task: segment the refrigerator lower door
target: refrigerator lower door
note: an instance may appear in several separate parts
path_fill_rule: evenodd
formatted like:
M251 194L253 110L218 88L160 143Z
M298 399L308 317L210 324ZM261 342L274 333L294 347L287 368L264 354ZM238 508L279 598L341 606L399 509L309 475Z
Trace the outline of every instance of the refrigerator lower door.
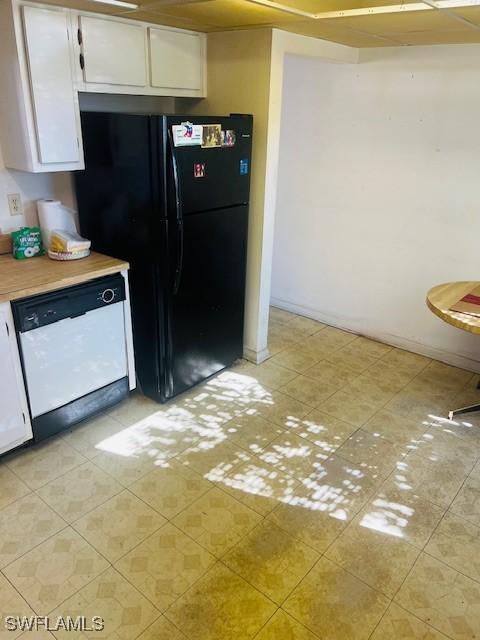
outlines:
M170 297L168 324L170 361L170 381L165 397L172 397L230 365L243 354L244 301L248 215L248 206L238 206L231 208L205 212L185 217L183 221L183 258L180 278L177 283L177 292Z

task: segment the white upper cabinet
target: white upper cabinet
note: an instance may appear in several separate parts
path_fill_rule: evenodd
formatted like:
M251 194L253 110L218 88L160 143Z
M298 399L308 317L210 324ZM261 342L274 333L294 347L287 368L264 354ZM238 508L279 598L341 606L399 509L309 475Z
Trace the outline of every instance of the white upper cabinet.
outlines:
M90 13L57 6L39 4L30 0L0 0L0 143L5 167L30 172L72 171L84 168L83 148L78 93L82 92L200 98L206 96L206 34L167 27L160 27L144 22Z
M70 61L70 48L68 34L68 13L24 6L23 10L25 37L29 64L31 89L36 127L36 133L40 163L45 164L71 162L75 163L79 161L79 144L77 126L77 115L78 107L76 103L73 88L73 79Z
M38 6L6 0L0 1L0 131L3 156L7 167L33 172L67 171L84 168L78 99L74 78L70 10L61 8Z
M141 23L125 22L109 18L98 18L83 15L79 17L81 46L83 57L83 78L86 83L104 84L137 87L141 88L147 86L146 45L146 38L145 29Z
M204 51L205 35L198 33L191 33L168 29L149 27L149 34L151 77L151 86L170 89L197 91L203 95L204 73Z
M0 378L1 382L0 391L0 454L9 450L32 438L32 434L22 377L21 368L11 312L9 303L0 305Z

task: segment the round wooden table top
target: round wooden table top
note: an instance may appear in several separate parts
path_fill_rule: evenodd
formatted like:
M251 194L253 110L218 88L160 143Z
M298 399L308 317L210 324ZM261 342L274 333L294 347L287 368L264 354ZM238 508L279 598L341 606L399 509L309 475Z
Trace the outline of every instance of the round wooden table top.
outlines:
M456 303L467 294L480 285L480 282L470 281L468 282L455 282L438 285L432 288L427 295L427 305L432 312L446 322L456 327L476 334L480 334L480 317L470 315L453 311L449 308Z

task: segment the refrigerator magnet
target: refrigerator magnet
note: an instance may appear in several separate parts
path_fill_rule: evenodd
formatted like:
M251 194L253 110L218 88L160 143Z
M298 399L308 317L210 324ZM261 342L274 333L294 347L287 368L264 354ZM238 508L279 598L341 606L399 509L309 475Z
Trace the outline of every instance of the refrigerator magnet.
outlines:
M202 148L207 148L222 147L222 130L220 124L214 124L210 125L202 125Z
M222 146L229 147L233 147L235 144L236 140L236 136L235 131L231 130L222 130Z
M240 169L239 171L240 175L248 175L249 171L249 163L248 159L241 159L240 162Z
M205 176L205 163L194 163L193 168L193 172L194 178L204 178Z
M172 130L174 145L175 147L182 146L197 146L202 144L202 125L195 125L187 121L182 123L179 125L173 125Z

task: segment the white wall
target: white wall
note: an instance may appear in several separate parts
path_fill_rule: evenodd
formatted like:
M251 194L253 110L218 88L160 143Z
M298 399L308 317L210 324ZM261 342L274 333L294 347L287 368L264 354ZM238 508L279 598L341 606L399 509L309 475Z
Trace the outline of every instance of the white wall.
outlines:
M53 198L62 200L68 206L74 206L74 197L71 182L70 173L34 174L5 169L0 148L0 232L7 232L26 225L37 225L36 200L43 198ZM25 216L10 216L8 204L7 194L21 193Z
M362 50L359 64L334 65L309 58L287 57L285 68L278 187L275 224L272 292L273 303L363 334L480 370L480 339L449 326L432 315L425 306L425 294L432 285L447 281L480 279L480 128L477 123L480 104L480 45L453 45L447 46Z

